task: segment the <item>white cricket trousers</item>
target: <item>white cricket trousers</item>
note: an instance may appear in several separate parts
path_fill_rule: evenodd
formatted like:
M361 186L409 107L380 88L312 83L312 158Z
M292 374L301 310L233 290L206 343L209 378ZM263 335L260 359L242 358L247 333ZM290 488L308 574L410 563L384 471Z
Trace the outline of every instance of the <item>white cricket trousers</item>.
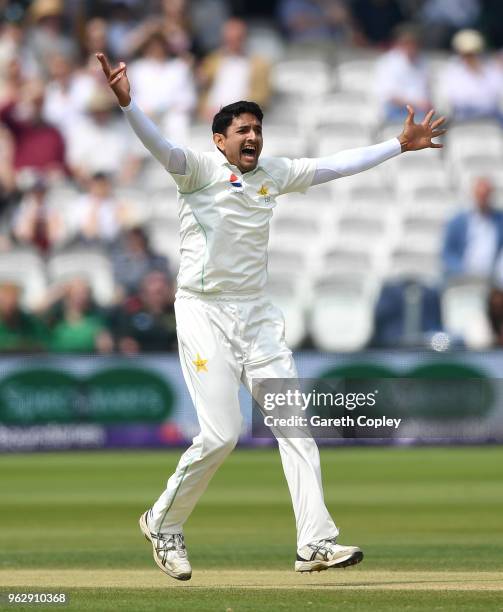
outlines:
M175 306L180 359L184 377L197 413L200 429L191 446L182 456L173 475L168 480L167 487L153 506L150 524L153 532L179 533L215 472L235 446L240 435L242 420L238 398L241 381L251 393L252 379L257 378L296 378L297 374L291 351L287 347L284 336L284 319L280 310L266 297L229 301L213 298L201 298L178 291ZM309 543L338 535L338 530L326 508L323 495L319 453L315 441L310 438L277 438L282 462L292 500L297 529L297 545L299 549Z

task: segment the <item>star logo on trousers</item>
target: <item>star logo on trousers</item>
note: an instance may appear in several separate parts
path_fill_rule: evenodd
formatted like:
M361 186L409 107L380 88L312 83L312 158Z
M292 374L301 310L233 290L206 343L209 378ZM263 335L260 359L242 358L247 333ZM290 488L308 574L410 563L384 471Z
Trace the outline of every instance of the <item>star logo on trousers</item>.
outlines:
M196 358L197 359L192 361L192 362L196 367L197 368L196 372L199 373L197 372L203 371L208 372L206 365L208 361L207 359L202 359L199 353L197 353Z

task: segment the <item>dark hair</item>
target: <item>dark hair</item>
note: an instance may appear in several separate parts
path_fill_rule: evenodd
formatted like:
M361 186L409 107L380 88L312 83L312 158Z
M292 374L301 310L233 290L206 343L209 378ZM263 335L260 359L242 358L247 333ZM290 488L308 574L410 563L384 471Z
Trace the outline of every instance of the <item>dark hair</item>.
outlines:
M257 103L248 101L239 101L220 108L222 109L214 116L212 126L212 132L215 133L225 134L227 129L233 121L233 118L245 113L253 114L261 123L263 119L263 113L260 107Z

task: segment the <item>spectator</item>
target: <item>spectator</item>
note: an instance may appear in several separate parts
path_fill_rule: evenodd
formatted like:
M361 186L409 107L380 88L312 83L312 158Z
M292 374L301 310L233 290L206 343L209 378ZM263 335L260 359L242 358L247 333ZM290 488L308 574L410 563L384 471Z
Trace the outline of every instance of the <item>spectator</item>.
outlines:
M20 24L11 22L5 20L0 25L0 80L6 72L8 66L12 60L18 59L21 54L21 46L23 35L23 30Z
M460 30L473 27L476 23L480 14L480 4L479 0L426 0L418 12L418 17L421 23L423 44L429 48L448 48L453 35Z
M151 249L147 237L143 229L138 226L129 230L123 235L121 240L112 254L115 282L122 288L126 295L131 295L138 292L143 278L151 271L160 271L169 276L169 264L166 257L156 254Z
M71 59L60 54L55 54L50 57L49 72L50 79L46 87L43 111L45 119L56 126L66 136L69 131L70 126L82 120L86 108L92 95L95 85L93 78L89 75L75 70L75 66Z
M245 49L247 33L246 24L241 19L231 18L223 24L222 35L222 44L221 48L205 57L200 67L199 75L203 91L201 103L201 114L206 120L210 120L221 107L237 100L252 100L265 107L270 97L269 66L265 60L258 56L248 56Z
M107 19L108 26L106 36L108 44L100 49L96 49L95 52L108 48L112 57L117 60L124 59L129 56L129 37L136 27L136 22L132 2L127 0L112 0L107 4L109 5Z
M104 317L92 300L89 284L84 279L76 278L55 290L48 302L55 302L50 306L45 315L49 328L49 347L52 352L92 353L96 351L100 353L110 353L113 349L113 340L106 327Z
M13 198L15 198L16 192L15 174L13 168L13 163L15 146L10 133L0 123L0 217L2 217L8 209ZM3 248L3 236L0 240L0 250Z
M42 176L33 176L31 184L26 187L25 193L14 214L12 222L12 233L15 239L21 244L35 246L45 255L54 245L61 241L64 236L64 226L63 219L59 211L50 207L47 201L47 185Z
M484 177L480 177L475 180L473 188L473 209L469 211L460 213L450 220L446 228L442 254L445 277L464 276L462 275L488 277L492 275L498 253L503 246L503 213L493 208L492 203L493 186L490 180Z
M345 3L339 0L327 2L320 2L316 0L280 0L278 7L278 17L283 30L290 41L294 43L329 42L335 37L346 37L349 31L349 14Z
M407 113L406 104L412 104L417 112L425 112L431 108L428 79L428 66L420 51L418 34L415 28L409 25L404 25L397 28L393 48L382 56L378 61L376 79L377 93L382 105L382 113L387 121L403 121Z
M484 41L480 33L474 30L464 30L459 32L454 36L452 44L454 49L458 55L450 61L442 80L445 90L445 94L452 108L452 112L454 120L463 120L485 118L501 118L499 107L500 98L503 92L503 76L495 64L483 58Z
M203 56L218 47L220 40L220 32L221 24L229 18L231 14L229 3L225 0L199 0L189 4L190 14L190 20L194 41L194 46L198 56Z
M44 78L48 75L50 59L54 54L60 54L69 58L77 57L78 48L73 39L65 33L64 12L64 2L60 0L35 0L30 6L28 14L32 24L26 37L26 51L38 77Z
M128 207L126 203L117 199L113 192L113 186L109 176L103 173L96 173L89 179L87 192L77 199L74 206L73 223L72 233L76 234L85 242L93 242L110 244L117 238L121 231L128 222Z
M12 100L19 99L21 95L23 86L26 80L23 71L21 61L17 56L8 60L5 64L4 68L1 73L2 78L0 80L0 106L8 103Z
M442 329L441 318L440 300L438 291L413 279L404 279L399 281L385 283L382 288L375 311L375 330L372 345L378 347L387 347L400 345L415 346L424 346L432 333Z
M174 287L169 281L165 273L158 271L151 271L144 277L139 295L128 298L115 315L114 326L120 352L126 354L136 354L140 352L161 352L174 350L177 345L174 306Z
M83 63L88 74L94 77L100 83L102 75L100 66L96 67L96 53L105 51L110 54L107 37L108 29L107 23L104 18L94 17L85 23L83 38L83 47L82 51L84 56Z
M132 62L129 72L130 79L134 86L136 101L146 113L158 119L164 118L164 124L166 135L175 141L186 142L190 116L196 104L196 96L195 87L190 66L187 61L179 57L169 57L169 49L165 37L160 33L156 33L147 39L140 52L140 58Z
M49 124L43 119L44 91L43 84L38 81L30 81L24 85L20 99L11 100L0 109L0 119L10 131L14 140L14 155L13 162L14 170L18 173L24 169L33 169L45 174L46 178L59 180L66 174L65 153L65 147L62 135L55 127Z
M129 55L134 55L137 51L152 34L161 33L172 52L178 56L185 56L188 58L189 52L192 46L192 38L190 30L190 22L186 0L161 0L160 5L160 13L152 16L143 21L128 37L129 47Z
M117 117L114 112L115 104L107 90L98 87L93 93L87 105L87 115L81 120L69 126L67 142L68 146L68 160L74 175L84 186L95 173L105 173L110 175L120 183L126 183L130 181L138 169L137 160L130 153L131 136L125 125L122 116Z
M503 348L503 289L500 287L493 287L490 292L488 302L488 314L494 338L494 346L501 348Z
M360 44L367 45L386 45L390 40L394 29L404 20L405 16L401 8L401 3L397 0L353 0L350 6L355 21L356 39Z
M24 311L19 304L21 288L14 283L6 282L0 283L0 352L31 352L45 350L47 339L46 331L42 322L32 315Z

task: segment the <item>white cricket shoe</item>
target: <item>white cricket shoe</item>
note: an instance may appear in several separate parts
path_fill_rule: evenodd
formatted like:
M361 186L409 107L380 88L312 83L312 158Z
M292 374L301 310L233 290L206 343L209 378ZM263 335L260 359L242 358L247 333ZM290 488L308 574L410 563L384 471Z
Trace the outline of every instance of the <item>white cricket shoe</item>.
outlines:
M297 558L295 564L295 571L300 572L309 572L326 570L330 568L342 568L359 563L363 558L363 553L360 548L353 546L347 546L336 544L336 538L330 538L306 545L297 552Z
M190 580L192 573L192 569L189 562L183 534L166 534L151 532L148 526L148 513L151 511L147 511L139 518L139 525L142 532L147 540L152 543L153 551L153 557L157 565L163 572L176 579L181 580Z

